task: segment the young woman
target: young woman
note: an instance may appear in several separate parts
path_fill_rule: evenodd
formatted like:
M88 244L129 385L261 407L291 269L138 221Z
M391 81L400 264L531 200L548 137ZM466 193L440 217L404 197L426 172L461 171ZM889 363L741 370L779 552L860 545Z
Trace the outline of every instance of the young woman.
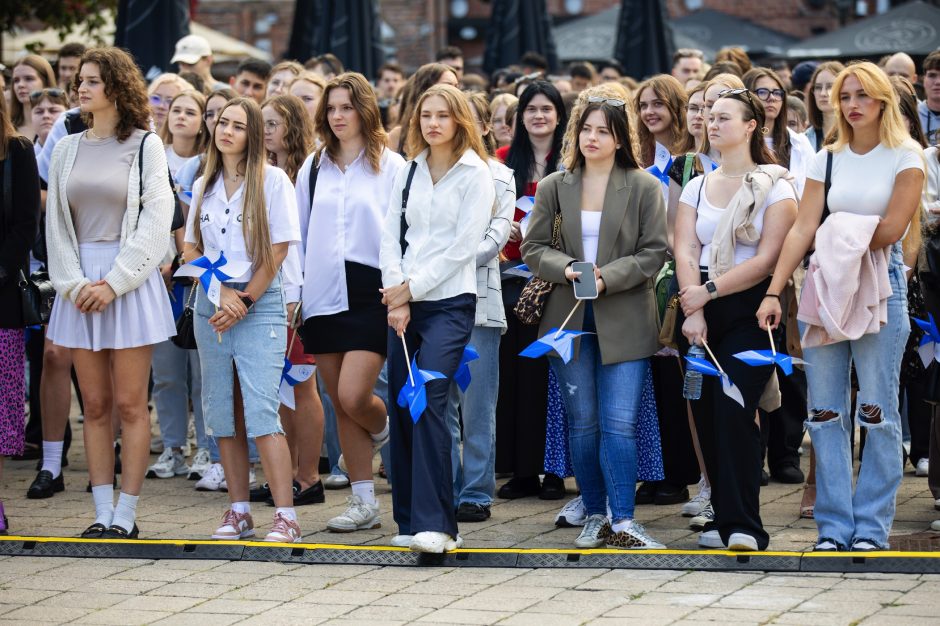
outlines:
M400 95L400 114L397 126L389 132L387 140L388 146L403 156L407 151L406 141L411 120L416 111L416 102L427 89L436 84L447 84L455 87L459 86L459 79L454 69L447 65L440 63L431 63L422 66L411 76L402 88Z
M518 103L518 98L511 94L503 93L494 97L489 105L489 110L492 123L492 131L497 144L497 148L501 148L510 144L513 137L512 127L506 124L507 112L508 107L514 103Z
M718 150L710 145L707 129L711 108L718 99L721 92L730 89L745 89L744 83L737 75L724 73L717 75L705 83L703 110L706 130L703 134L702 144L700 150L700 160L703 165L703 171L713 170L720 165L721 156Z
M266 87L266 97L269 98L288 93L289 88L292 83L304 70L303 66L299 63L295 61L284 61L274 66L269 75Z
M506 327L506 316L501 297L501 283L498 255L507 241L515 206L515 183L512 171L493 157L497 142L492 129L489 104L484 94L478 92L466 95L476 127L489 156L487 163L491 171L496 194L496 203L491 210L487 229L478 247L475 260L477 293L475 319L470 341L480 358L469 363L472 384L462 394L456 382L451 384L448 419L453 440L452 463L454 474L454 503L458 522L482 522L490 517L490 508L495 495L495 424L499 377L499 350L500 338ZM461 431L463 444L461 456Z
M558 284L549 297L540 325L541 335L560 325L577 301L566 283L580 279L570 266L575 261L594 263L594 273L584 279L596 281L599 297L574 314L568 327L598 333L581 337L577 358L566 365L556 357L550 363L564 389L578 388L577 394L563 394L568 412L572 458L588 519L575 544L579 547L662 548L633 518L633 496L637 473L636 424L650 356L658 350L656 316L652 282L665 260L666 240L665 209L659 182L641 171L632 150L629 122L623 100L598 99L602 102L588 102L577 120L577 144L565 166L566 171L553 174L540 183L529 232L523 245L523 258L534 274ZM562 217L561 249L552 249L553 216L560 210ZM604 512L609 502L613 526Z
M557 384L544 361L519 357L519 352L538 338L536 326L524 326L512 312L527 280L507 275L502 282L504 308L507 313L507 330L500 344L500 382L497 406L497 444L496 461L497 473L511 472L514 476L497 491L499 498L510 499L538 495L544 499L564 498L564 483L561 476L548 472L540 484L539 476L545 469L545 437L548 428L562 434L561 404ZM534 196L539 181L558 169L567 119L566 109L559 91L548 81L534 81L523 91L516 110L513 143L497 150L496 155L514 172L517 199ZM527 212L517 207L514 214L508 242L502 251L508 265L521 265L522 221ZM551 395L559 399L557 410L553 412L548 409Z
M13 124L18 133L32 140L37 135L31 116L32 103L29 96L36 91L56 87L55 75L51 66L45 58L34 54L28 54L17 61L12 70L10 108L10 117Z
M406 142L414 152L412 162L400 170L391 189L381 242L382 295L388 310L388 356L393 512L400 531L393 544L410 546L413 551L439 553L461 547L454 510L451 458L452 440L446 419L448 390L473 329L476 298L475 258L496 199L492 175L485 161L487 157L463 93L449 85L432 86L418 99ZM420 369L440 372L446 377L425 383L427 407L415 423L408 409L401 409L394 400L412 376L410 360ZM404 193L411 176L410 192Z
M405 160L387 148L377 100L369 83L360 73L343 73L329 82L318 106L316 124L324 141L323 147L305 161L297 178L296 193L304 239L303 337L305 349L314 354L337 417L337 426L342 453L341 463L353 487L346 511L328 521L327 528L335 533L377 528L381 523L372 474L372 458L388 440L389 432L386 404L372 392L384 363L387 341L380 290L382 286L379 256L384 214L398 172ZM311 195L311 168L316 168L316 186Z
M247 437L255 439L276 508L273 523L265 541L296 542L302 538L293 503L290 453L278 419L278 395L286 343L286 313L279 269L292 242L300 241L295 202L289 178L283 171L265 164L264 137L261 109L253 99L241 97L231 100L220 110L203 177L196 181L186 232L185 261L192 261L204 254L223 255L230 261L249 261L252 269L222 284L217 308L202 290L197 291L195 329L203 380L203 410L209 432L217 439L231 504L213 538L240 539L255 535L249 500L249 463Z
M657 166L657 147L662 146L671 155L683 154L694 148L686 130L685 108L688 101L684 88L675 78L669 75L659 75L649 79L640 84L635 96L634 107L640 123L637 132L641 161L645 167Z
M68 96L63 90L56 88L46 88L30 93L31 116L32 126L36 134L34 145L34 151L37 156L42 148L52 128L59 116L68 109Z
M817 152L822 149L826 138L832 131L836 123L836 113L834 103L829 100L835 76L844 69L844 65L837 61L829 61L820 64L815 70L806 89L809 96L806 100L807 115L809 124L809 128L805 131L805 135Z
M887 319L878 332L861 335L859 339L803 348L804 358L814 365L806 371L809 386L808 427L813 442L817 466L817 495L814 514L819 534L816 550L886 550L895 509L895 496L902 477L900 421L898 399L901 358L910 329L906 302L907 292L900 243L920 202L924 179L923 153L910 137L898 107L897 95L881 69L867 62L848 66L836 76L831 93L838 97L835 141L810 164L809 178L796 225L788 235L772 281L757 316L762 327L775 327L780 318L780 307L776 300L786 280L812 245L826 205L832 215L841 212L880 217L868 247L873 251L886 251L891 294L887 299ZM850 365L853 361L858 378L858 421L867 431L864 459L853 493L849 405ZM827 198L823 198L828 155L832 154L831 185Z
M731 550L764 550L770 538L763 528L759 513L760 474L763 454L759 429L754 419L757 405L774 368L747 366L732 355L743 350L769 347L767 336L751 317L767 289L771 269L796 213L796 196L783 168L775 165L759 130L765 125L765 112L759 100L747 90L728 90L711 106L707 137L722 156L722 167L689 183L682 194L676 223L675 252L682 311L679 321L686 345L707 346L743 396L743 406L723 393L720 379L707 377L700 400L690 401L712 491L711 499L716 519L705 526L698 545L711 548L727 546Z
M18 134L11 122L4 103L0 103L0 251L0 351L0 479L2 474L4 456L20 455L24 452L25 336L20 294L18 284L21 276L29 273L28 255L36 236L40 212L40 188L35 156L29 139ZM0 534L7 534L9 525L0 500Z
M198 351L179 348L169 340L154 346L152 367L153 385L153 401L157 411L163 450L157 461L148 467L147 477L163 479L183 475L199 479L209 469L210 461L209 445L204 426L201 397L201 380ZM180 93L170 103L168 117L160 135L166 145L166 156L171 176L175 179L182 165L188 160L204 152L209 142L209 134L204 122L205 98L199 91L188 90ZM181 314L183 305L190 300L194 286L190 283L180 288L175 288L172 275L175 268L173 261L183 247L183 229L179 228L168 241L168 249L160 267L170 298L176 299ZM190 402L192 404L197 446L191 466L187 465L183 449L187 447Z
M323 407L317 388L317 377L313 376L293 386L295 408L291 409L282 403L279 412L290 450L294 477L294 505L300 505L324 503L324 493L318 470L323 437L324 421ZM268 98L262 105L262 115L264 123L264 140L269 162L286 172L292 183L296 183L298 171L314 147L313 122L309 119L303 102L295 96L285 94ZM303 281L299 246L292 246L284 267L285 291L289 324L293 323L295 309L299 302ZM288 328L289 361L293 364L314 364L314 357L305 353L295 327Z
M171 103L176 96L183 91L194 90L193 86L178 75L173 73L164 73L155 78L148 87L148 96L152 112L153 130L159 135L163 133L163 129L167 119Z
M49 171L46 228L50 276L58 293L46 335L54 343L70 349L84 400L84 437L96 514L95 522L81 535L87 538L137 538L136 508L149 457L150 431L147 393L153 346L176 334L169 302L157 266L165 255L173 208L164 147L158 137L146 135L150 114L145 87L133 59L121 49L108 47L89 50L83 57L78 77L80 106L91 122L87 131L65 137L57 145ZM120 418L123 451L122 488L116 508L113 501L114 441L111 416L114 405Z
M326 86L326 81L319 75L312 72L303 72L290 84L289 91L290 95L300 98L303 103L312 125L316 117L317 106ZM314 125L314 131L316 135L316 129Z

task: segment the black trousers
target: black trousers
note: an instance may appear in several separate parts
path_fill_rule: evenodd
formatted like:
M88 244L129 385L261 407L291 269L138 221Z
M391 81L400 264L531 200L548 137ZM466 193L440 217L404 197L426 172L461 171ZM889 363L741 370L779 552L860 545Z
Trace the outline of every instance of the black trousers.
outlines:
M523 280L509 279L502 282L503 298L508 327L500 342L499 361L500 370L499 391L496 412L496 473L513 473L517 477L534 477L544 472L546 424L548 405L548 359L533 359L520 357L519 353L538 338L538 325L522 325L513 312L524 282Z
M700 471L696 457L688 421L686 402L682 395L683 373L678 359L673 357L655 357L650 360L657 406L665 480L670 485L682 486L697 483L700 477Z
M476 294L462 294L445 300L411 302L411 319L405 334L409 355L417 360L418 368L442 373L446 378L426 382L427 408L415 424L408 409L398 406L397 397L409 376L402 341L393 331L389 331L387 364L389 385L387 406L390 410L390 437L391 469L394 480L392 493L394 518L401 534L409 535L427 531L443 532L453 537L458 536L453 497L453 478L451 458L452 439L447 421L448 391L472 332L476 303Z
M705 376L701 399L691 403L702 451L712 488L711 501L715 510L715 527L709 526L705 530L717 529L726 545L732 533L745 533L755 538L760 550L766 549L770 537L763 528L759 512L760 479L763 458L760 432L755 420L757 406L765 386L772 373L771 366L752 367L733 357L735 353L751 349L770 349L767 333L759 328L755 315L770 282L769 278L747 291L722 297L708 303L704 309L709 347L730 379L740 390L744 400L744 408L723 393L720 378ZM679 348L684 354L689 346L683 335ZM685 322L681 312L677 323ZM708 275L703 275L703 284Z
M794 465L798 467L800 463L799 448L802 442L807 409L807 384L804 370L795 368L791 376L786 376L781 372L777 372L781 395L781 407L773 412L759 411L762 440L769 467L772 473L777 469L787 465ZM785 342L778 339L786 334L777 332L775 336L775 343L778 350L785 347Z

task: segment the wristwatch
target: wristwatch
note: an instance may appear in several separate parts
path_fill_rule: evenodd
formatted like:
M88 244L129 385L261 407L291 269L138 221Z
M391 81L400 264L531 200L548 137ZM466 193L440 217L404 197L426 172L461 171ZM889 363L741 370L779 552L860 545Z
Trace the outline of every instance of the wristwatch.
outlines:
M241 300L246 307L249 311L255 303L254 299L249 295L241 296Z
M704 285L709 294L711 299L714 300L718 298L718 294L717 287L713 281L709 280Z

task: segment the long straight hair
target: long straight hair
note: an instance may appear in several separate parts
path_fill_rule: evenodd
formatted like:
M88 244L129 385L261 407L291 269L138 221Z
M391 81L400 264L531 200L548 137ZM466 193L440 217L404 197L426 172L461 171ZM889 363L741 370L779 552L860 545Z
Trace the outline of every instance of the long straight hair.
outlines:
M523 196L526 188L535 173L536 166L534 152L530 138L523 121L524 114L527 107L536 96L543 95L549 100L555 109L558 123L553 135L552 144L545 170L546 175L556 171L561 154L564 136L567 125L567 113L561 94L551 83L543 80L536 80L526 87L519 99L515 115L514 134L507 155L505 163L515 174L517 198Z
M313 150L315 146L313 124L301 100L297 97L289 94L281 94L267 99L262 103L261 108L271 107L283 119L285 127L283 142L287 152L286 163L276 164L286 172L292 183L296 182L297 174L304 161Z
M689 100L680 82L671 75L662 74L651 78L641 83L635 92L634 105L634 110L638 117L637 130L637 135L640 148L640 161L646 166L653 165L655 157L655 138L640 118L640 99L644 91L648 88L652 90L656 96L664 102L671 116L669 131L670 138L669 145L665 146L673 155L687 152L691 145L686 138L687 132L685 106Z
M17 61L13 66L13 70L20 65L25 65L33 69L39 77L42 83L42 88L56 87L55 75L51 65L46 59L41 56L34 54L28 54ZM10 115L11 121L15 128L25 124L28 120L25 119L25 108L19 101L11 87L10 100Z
M272 273L277 272L271 240L264 191L266 156L263 135L263 120L260 107L253 98L239 97L228 101L218 113L219 120L230 107L239 107L245 111L247 119L247 146L239 165L244 168L244 191L242 199L243 215L243 233L251 257L253 270L264 269ZM208 147L204 173L204 184L195 204L194 224L199 225L202 206L206 190L218 180L223 168L222 155L217 145L218 135L214 132L214 139ZM196 247L203 248L203 243L200 228L195 228Z
M492 121L491 110L486 95L481 92L466 92L465 96L469 104L475 111L480 120L485 131L481 138L487 154L491 157L495 154L496 146L496 139L492 128L491 119Z
M7 157L7 153L11 140L15 138L21 139L23 138L12 123L6 107L6 99L0 96L0 160L5 160Z
M789 135L789 130L787 122L787 111L785 95L781 100L779 113L770 132L773 142L773 149L778 163L789 170L792 146ZM775 72L766 68L753 68L745 73L743 80L746 87L752 92L752 97L756 99L755 91L758 80L762 78L767 78L775 82L780 89L786 92L783 82Z
M383 125L377 99L374 91L363 74L352 72L345 72L328 81L317 105L314 123L323 143L322 149L335 161L340 157L340 140L332 131L328 118L329 95L334 89L345 89L349 94L350 101L359 116L360 130L365 146L365 157L374 173L379 173L381 160L386 146L387 135ZM407 129L402 129L403 136Z
M809 96L806 100L807 116L810 124L816 131L819 136L823 131L823 114L816 101L816 94L815 87L819 74L823 72L828 72L835 76L845 69L844 65L837 61L827 61L817 66L807 86ZM833 94L830 94L830 105L834 110L838 105L838 98L833 98Z
M833 152L842 151L854 138L854 130L845 117L839 104L839 97L845 81L849 76L855 76L868 96L881 102L883 106L879 128L879 141L889 148L896 148L908 142L913 145L907 126L901 116L898 97L887 76L878 66L870 62L861 62L850 65L837 75L833 87L832 93L836 98L834 108L836 115L838 133L829 149Z
M409 152L409 159L413 159L429 146L424 137L421 128L421 111L423 103L428 99L436 96L444 99L456 125L456 132L452 145L454 154L458 159L470 148L485 162L489 157L485 149L481 138L476 129L471 111L463 93L453 86L442 84L433 86L424 92L417 101L415 107L408 130L407 141Z
M205 116L207 100L203 93L192 89L180 93L172 99L168 111L168 117L171 109L178 99L185 97L192 99L196 103L200 118L199 129L194 145L195 154L201 154L205 151L209 144L209 136L208 129L205 122ZM159 134L161 139L165 145L172 145L173 137L169 124L165 123Z

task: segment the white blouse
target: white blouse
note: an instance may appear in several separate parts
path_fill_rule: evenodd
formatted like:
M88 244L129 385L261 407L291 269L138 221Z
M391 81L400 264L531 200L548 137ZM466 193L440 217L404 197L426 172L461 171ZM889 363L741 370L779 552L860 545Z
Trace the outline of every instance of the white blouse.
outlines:
M492 175L488 165L474 152L468 149L457 162L438 182L433 184L427 162L428 149L414 158L417 164L405 216L408 227L406 235L408 246L403 258L400 243L401 194L411 164L405 164L398 173L389 198L381 242L380 263L385 287L398 286L408 279L413 301L436 301L464 294L476 294L476 253L493 213L495 190Z
M326 152L322 151L314 198L310 199L310 172L314 155L308 157L298 172L295 193L303 244L296 246L303 271L303 317L329 315L349 310L345 268L345 260L378 269L383 224L389 197L397 175L405 161L400 155L386 148L381 156L379 173L373 171L364 151L342 171Z
M252 261L243 233L243 207L244 181L229 199L227 196L221 174L204 194L200 210L200 226L204 250L222 251L227 260ZM274 166L264 165L264 196L270 234L272 244L297 242L301 240L293 187L287 174ZM185 237L186 243L196 243L194 231L195 205L205 183L205 177L200 177L194 184L193 191L194 205L188 215ZM249 271L226 282L249 282L254 272Z

